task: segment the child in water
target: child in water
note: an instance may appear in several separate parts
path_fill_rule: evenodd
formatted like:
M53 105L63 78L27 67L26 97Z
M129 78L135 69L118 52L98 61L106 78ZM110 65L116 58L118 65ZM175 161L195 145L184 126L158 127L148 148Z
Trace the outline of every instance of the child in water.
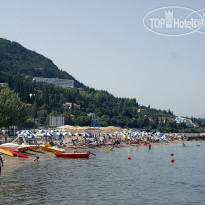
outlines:
M34 162L38 162L39 156L35 156L37 157L34 159Z

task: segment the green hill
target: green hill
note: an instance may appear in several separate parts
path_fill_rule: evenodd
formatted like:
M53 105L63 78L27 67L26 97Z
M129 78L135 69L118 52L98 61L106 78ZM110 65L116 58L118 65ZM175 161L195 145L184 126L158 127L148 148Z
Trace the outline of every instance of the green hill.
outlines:
M60 78L65 79L71 79L75 81L75 86L78 87L84 87L84 85L76 80L70 75L66 72L61 70L49 59L35 52L25 48L18 43L7 40L0 38L0 71L14 75L22 74L34 77Z
M21 99L28 107L28 122L25 126L32 126L33 119L39 119L41 123L45 125L48 124L48 117L54 115L61 115L65 117L65 123L73 125L92 125L92 118L91 113L95 113L99 117L101 126L107 126L111 125L115 126L141 128L154 129L163 127L165 129L176 129L176 123L172 122L169 122L169 126L166 127L167 121L169 121L173 115L170 111L159 110L139 105L136 99L121 98L117 98L106 91L92 89L87 87L78 81L66 72L61 70L49 59L33 51L27 49L15 42L12 42L4 39L0 39L0 82L9 83L9 88L16 91L19 95ZM68 79L73 79L75 82L75 88L65 88L43 83L38 83L32 80L33 76L38 77L48 77ZM163 117L165 117L163 121L159 121L159 117Z

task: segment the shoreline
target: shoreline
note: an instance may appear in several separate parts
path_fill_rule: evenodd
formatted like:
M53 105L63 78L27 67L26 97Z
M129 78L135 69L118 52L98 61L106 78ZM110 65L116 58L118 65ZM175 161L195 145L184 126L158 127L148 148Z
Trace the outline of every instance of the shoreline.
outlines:
M114 147L114 152L116 149L129 148L135 148L142 147L142 146L137 145L139 144L120 144L118 145L111 145L91 147L85 146L79 146L67 147L63 147L64 150L65 148L65 153L73 153L74 150L77 150L78 153L86 153L89 149L91 153L98 154L96 153L100 150L103 150L110 151L109 149L112 147ZM42 159L55 158L55 155L51 152L46 151L39 148L40 149L27 151L24 154L28 156L29 157L28 159L19 157L14 157L8 156L2 153L0 153L1 156L4 162L5 160L6 164L5 162L3 169L8 166L10 165L9 161L19 161L23 160L32 161L34 160L36 156L39 156L39 161ZM200 142L195 140L190 141L182 140L174 140L176 141L171 141L168 143L160 142L154 143L150 143L152 147L163 146L168 146L174 144L180 144L190 142ZM148 147L144 147L142 148L147 149L148 149Z

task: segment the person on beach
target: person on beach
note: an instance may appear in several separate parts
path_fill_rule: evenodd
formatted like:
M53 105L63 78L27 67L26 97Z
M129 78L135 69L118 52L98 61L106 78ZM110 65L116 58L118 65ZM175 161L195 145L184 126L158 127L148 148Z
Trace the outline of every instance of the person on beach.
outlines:
M114 147L112 147L111 146L110 151L113 151L114 149Z
M61 140L60 145L63 145L63 140Z
M1 173L1 167L3 167L3 160L1 156L0 157L0 175Z
M150 150L151 148L151 144L150 143L148 147L149 147Z
M7 141L8 135L6 131L4 135L5 139L5 143L7 143Z
M39 156L36 156L35 160L34 158L34 162L38 162L39 158Z
M55 145L52 138L51 137L50 144L51 146L55 146Z

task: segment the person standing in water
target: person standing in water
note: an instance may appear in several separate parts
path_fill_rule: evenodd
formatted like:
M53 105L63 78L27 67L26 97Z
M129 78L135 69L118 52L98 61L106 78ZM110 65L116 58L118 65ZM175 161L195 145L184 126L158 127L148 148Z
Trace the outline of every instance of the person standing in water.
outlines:
M151 148L151 144L150 143L148 147L149 147L150 150Z
M182 146L185 147L185 143L183 143Z
M1 174L1 167L3 167L3 160L1 156L0 157L0 176Z

